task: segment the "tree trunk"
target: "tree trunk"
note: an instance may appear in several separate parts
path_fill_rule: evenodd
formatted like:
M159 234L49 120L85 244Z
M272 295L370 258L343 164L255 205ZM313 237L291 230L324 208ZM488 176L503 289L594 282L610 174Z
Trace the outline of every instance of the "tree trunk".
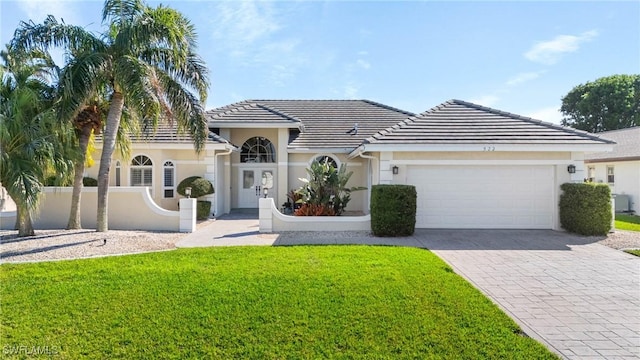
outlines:
M97 232L104 232L108 231L108 193L111 158L115 148L116 139L124 104L124 98L122 94L118 92L114 92L112 96L103 137L103 145L98 176L97 222Z
M22 206L17 204L17 211L18 233L18 237L22 237L33 236L36 234L35 233L31 219L30 212L26 209L22 208Z
M71 208L67 228L68 230L75 229L82 229L81 220L81 213L80 209L81 199L81 194L83 186L83 177L85 165L86 153L88 144L92 130L92 124L87 124L80 129L79 136L79 144L81 156L75 164L74 169L74 177L72 198L71 203Z

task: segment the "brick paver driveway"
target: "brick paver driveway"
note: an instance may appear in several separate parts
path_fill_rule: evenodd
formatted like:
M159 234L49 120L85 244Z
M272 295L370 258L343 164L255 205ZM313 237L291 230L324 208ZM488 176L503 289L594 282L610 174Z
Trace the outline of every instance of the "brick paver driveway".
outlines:
M640 358L640 258L607 247L593 242L593 238L583 238L560 232L541 230L416 230L415 238L451 265L455 270L488 296L522 326L524 332L540 341L567 359L589 359Z

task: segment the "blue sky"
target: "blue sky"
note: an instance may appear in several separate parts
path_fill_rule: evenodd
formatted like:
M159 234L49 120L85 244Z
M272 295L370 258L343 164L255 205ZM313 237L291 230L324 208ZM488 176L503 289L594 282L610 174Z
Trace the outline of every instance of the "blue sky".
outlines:
M183 12L194 24L199 34L199 52L211 70L211 84L207 109L247 99L368 99L415 112L422 112L449 99L456 98L539 119L559 123L561 98L576 85L608 75L640 73L640 1L614 2L525 2L341 1L165 1L161 2ZM3 44L9 41L20 20L40 22L49 14L94 31L101 31L100 18L103 1L12 1L0 0L0 39ZM160 2L148 1L153 6Z

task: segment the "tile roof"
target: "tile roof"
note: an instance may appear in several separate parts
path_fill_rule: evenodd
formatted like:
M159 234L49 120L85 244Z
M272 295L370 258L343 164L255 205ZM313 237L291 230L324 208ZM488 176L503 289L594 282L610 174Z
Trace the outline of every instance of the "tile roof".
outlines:
M640 160L640 126L630 128L597 133L598 135L603 137L603 138L615 141L617 143L613 147L613 151L607 152L589 153L585 154L585 161L590 162L621 160Z
M290 142L289 148L296 149L316 148L335 149L343 148L349 151L360 145L364 139L383 129L391 126L415 114L367 100L248 100L206 112L210 127L216 127L232 122L245 122L252 123L259 127L261 123L274 121L284 123L295 123L298 128L302 129L301 133ZM357 133L348 133L357 123Z
M142 131L139 135L130 134L129 137L132 143L181 143L192 144L193 142L191 136L187 133L178 133L176 124L172 124L160 123L156 130L150 129L146 131ZM227 140L214 133L210 132L207 143L214 144L231 144ZM97 135L95 140L102 141L102 135Z
M379 144L423 144L427 145L446 144L603 144L613 143L589 133L537 120L459 100L450 100L416 116L411 117L396 125L379 132L367 139L364 143Z
M226 123L244 123L249 122L257 125L266 123L273 124L295 124L300 123L299 119L287 113L269 106L263 101L246 100L207 111L205 115L210 124L216 124L216 126Z

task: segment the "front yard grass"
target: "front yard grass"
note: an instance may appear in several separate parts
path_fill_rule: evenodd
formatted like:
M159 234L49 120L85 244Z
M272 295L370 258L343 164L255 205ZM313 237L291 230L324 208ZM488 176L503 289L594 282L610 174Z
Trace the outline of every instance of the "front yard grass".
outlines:
M626 252L633 255L640 257L640 249L632 249L630 250L625 250L625 252Z
M616 229L632 231L636 231L640 232L640 216L620 214L615 214L615 227Z
M28 350L45 349L60 359L93 358L144 359L148 358L199 359L245 358L262 359L370 358L549 359L557 357L533 339L518 334L519 327L483 295L451 270L445 263L428 251L414 248L355 246L318 246L314 247L249 247L189 249L129 256L29 264L5 264L0 266L0 338L5 358L23 358Z

